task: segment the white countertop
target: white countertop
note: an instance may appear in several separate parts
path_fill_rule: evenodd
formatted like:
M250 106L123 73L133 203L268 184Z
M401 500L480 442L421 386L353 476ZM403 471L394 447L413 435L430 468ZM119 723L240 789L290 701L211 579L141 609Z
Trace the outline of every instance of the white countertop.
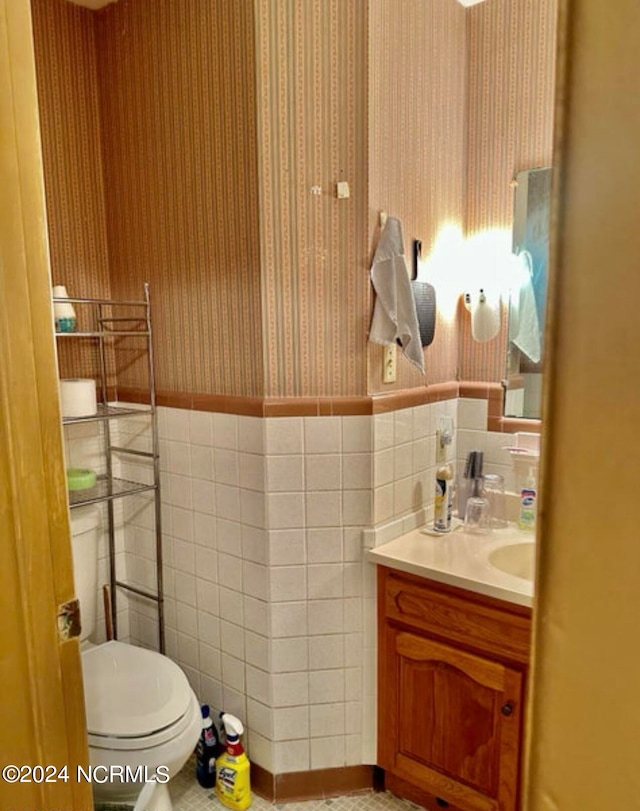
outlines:
M367 559L371 562L492 597L525 606L533 606L533 582L502 571L490 563L489 556L497 548L526 542L534 544L535 536L512 525L504 529L496 529L487 535L465 534L460 528L441 535L428 534L423 527L367 551Z

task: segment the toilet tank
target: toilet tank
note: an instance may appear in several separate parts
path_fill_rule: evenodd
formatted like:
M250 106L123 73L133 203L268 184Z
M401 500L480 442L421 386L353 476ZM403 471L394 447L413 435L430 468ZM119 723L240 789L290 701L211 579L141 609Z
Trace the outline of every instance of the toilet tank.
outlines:
M80 604L81 632L80 640L84 641L94 632L96 624L98 573L98 547L101 527L100 512L97 507L92 506L72 509L70 513L72 551L75 591Z

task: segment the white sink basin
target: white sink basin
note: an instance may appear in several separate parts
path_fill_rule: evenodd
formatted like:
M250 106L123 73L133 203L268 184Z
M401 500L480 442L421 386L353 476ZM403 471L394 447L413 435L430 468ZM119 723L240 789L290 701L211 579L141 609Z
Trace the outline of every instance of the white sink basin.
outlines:
M500 547L489 554L489 562L495 567L506 573L533 582L535 569L535 542L522 542Z

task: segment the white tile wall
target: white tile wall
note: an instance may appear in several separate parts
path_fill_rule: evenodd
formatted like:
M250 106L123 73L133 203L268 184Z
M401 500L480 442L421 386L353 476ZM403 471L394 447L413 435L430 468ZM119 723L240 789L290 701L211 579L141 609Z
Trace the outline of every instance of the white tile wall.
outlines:
M459 466L469 449L484 449L487 469L508 473L509 457L501 448L507 438L486 433L486 401L456 400L369 417L257 418L159 408L165 565L167 646L170 654L183 667L201 700L238 713L246 722L249 753L258 764L277 773L376 761L376 656L375 567L363 560L363 546L381 543L426 521L432 511L435 470L435 432L441 414L455 418L457 443L450 449L450 460ZM153 523L146 504L127 508L126 557L127 573L141 583L152 577ZM155 646L153 615L150 607L135 599L128 610L133 642ZM139 429L124 427L125 441L143 442Z
M481 450L484 454L484 473L499 473L505 477L505 489L511 492L515 492L516 486L514 471L509 454L504 448L514 443L513 434L490 432L486 431L487 415L487 401L482 399L462 398L459 400L458 415L457 467L459 471L463 470L465 461L469 452L473 450Z
M403 521L413 514L419 516L416 520L422 523L433 506L435 479L435 435L439 415L450 415L456 420L456 400L410 408L394 412L375 415L373 419L373 468L372 472L373 490L373 526L378 526L396 522L399 528L398 535L403 531ZM453 447L450 451L451 460L455 462L455 452Z
M373 427L370 417L351 417L258 419L160 409L162 468L164 486L167 602L167 635L171 653L184 668L201 698L217 706L229 699L248 723L248 742L258 763L277 771L296 770L324 763L343 765L349 751L352 762L359 762L362 666L359 653L362 648L362 529L372 523ZM137 521L127 532L129 557L137 555ZM352 651L353 666L346 667L346 639ZM405 437L411 429L400 421L399 429ZM349 679L356 679L358 689L346 688ZM139 644L150 644L150 640L139 635ZM347 691L351 697L347 719Z

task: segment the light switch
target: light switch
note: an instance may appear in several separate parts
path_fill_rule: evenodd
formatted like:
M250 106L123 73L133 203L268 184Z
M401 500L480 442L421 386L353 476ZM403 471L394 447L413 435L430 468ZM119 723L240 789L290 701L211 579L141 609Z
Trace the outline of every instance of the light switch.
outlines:
M396 379L396 344L389 344L385 346L383 356L383 383L393 383Z
M345 199L350 197L349 185L347 181L339 181L336 185L336 195L338 199Z

